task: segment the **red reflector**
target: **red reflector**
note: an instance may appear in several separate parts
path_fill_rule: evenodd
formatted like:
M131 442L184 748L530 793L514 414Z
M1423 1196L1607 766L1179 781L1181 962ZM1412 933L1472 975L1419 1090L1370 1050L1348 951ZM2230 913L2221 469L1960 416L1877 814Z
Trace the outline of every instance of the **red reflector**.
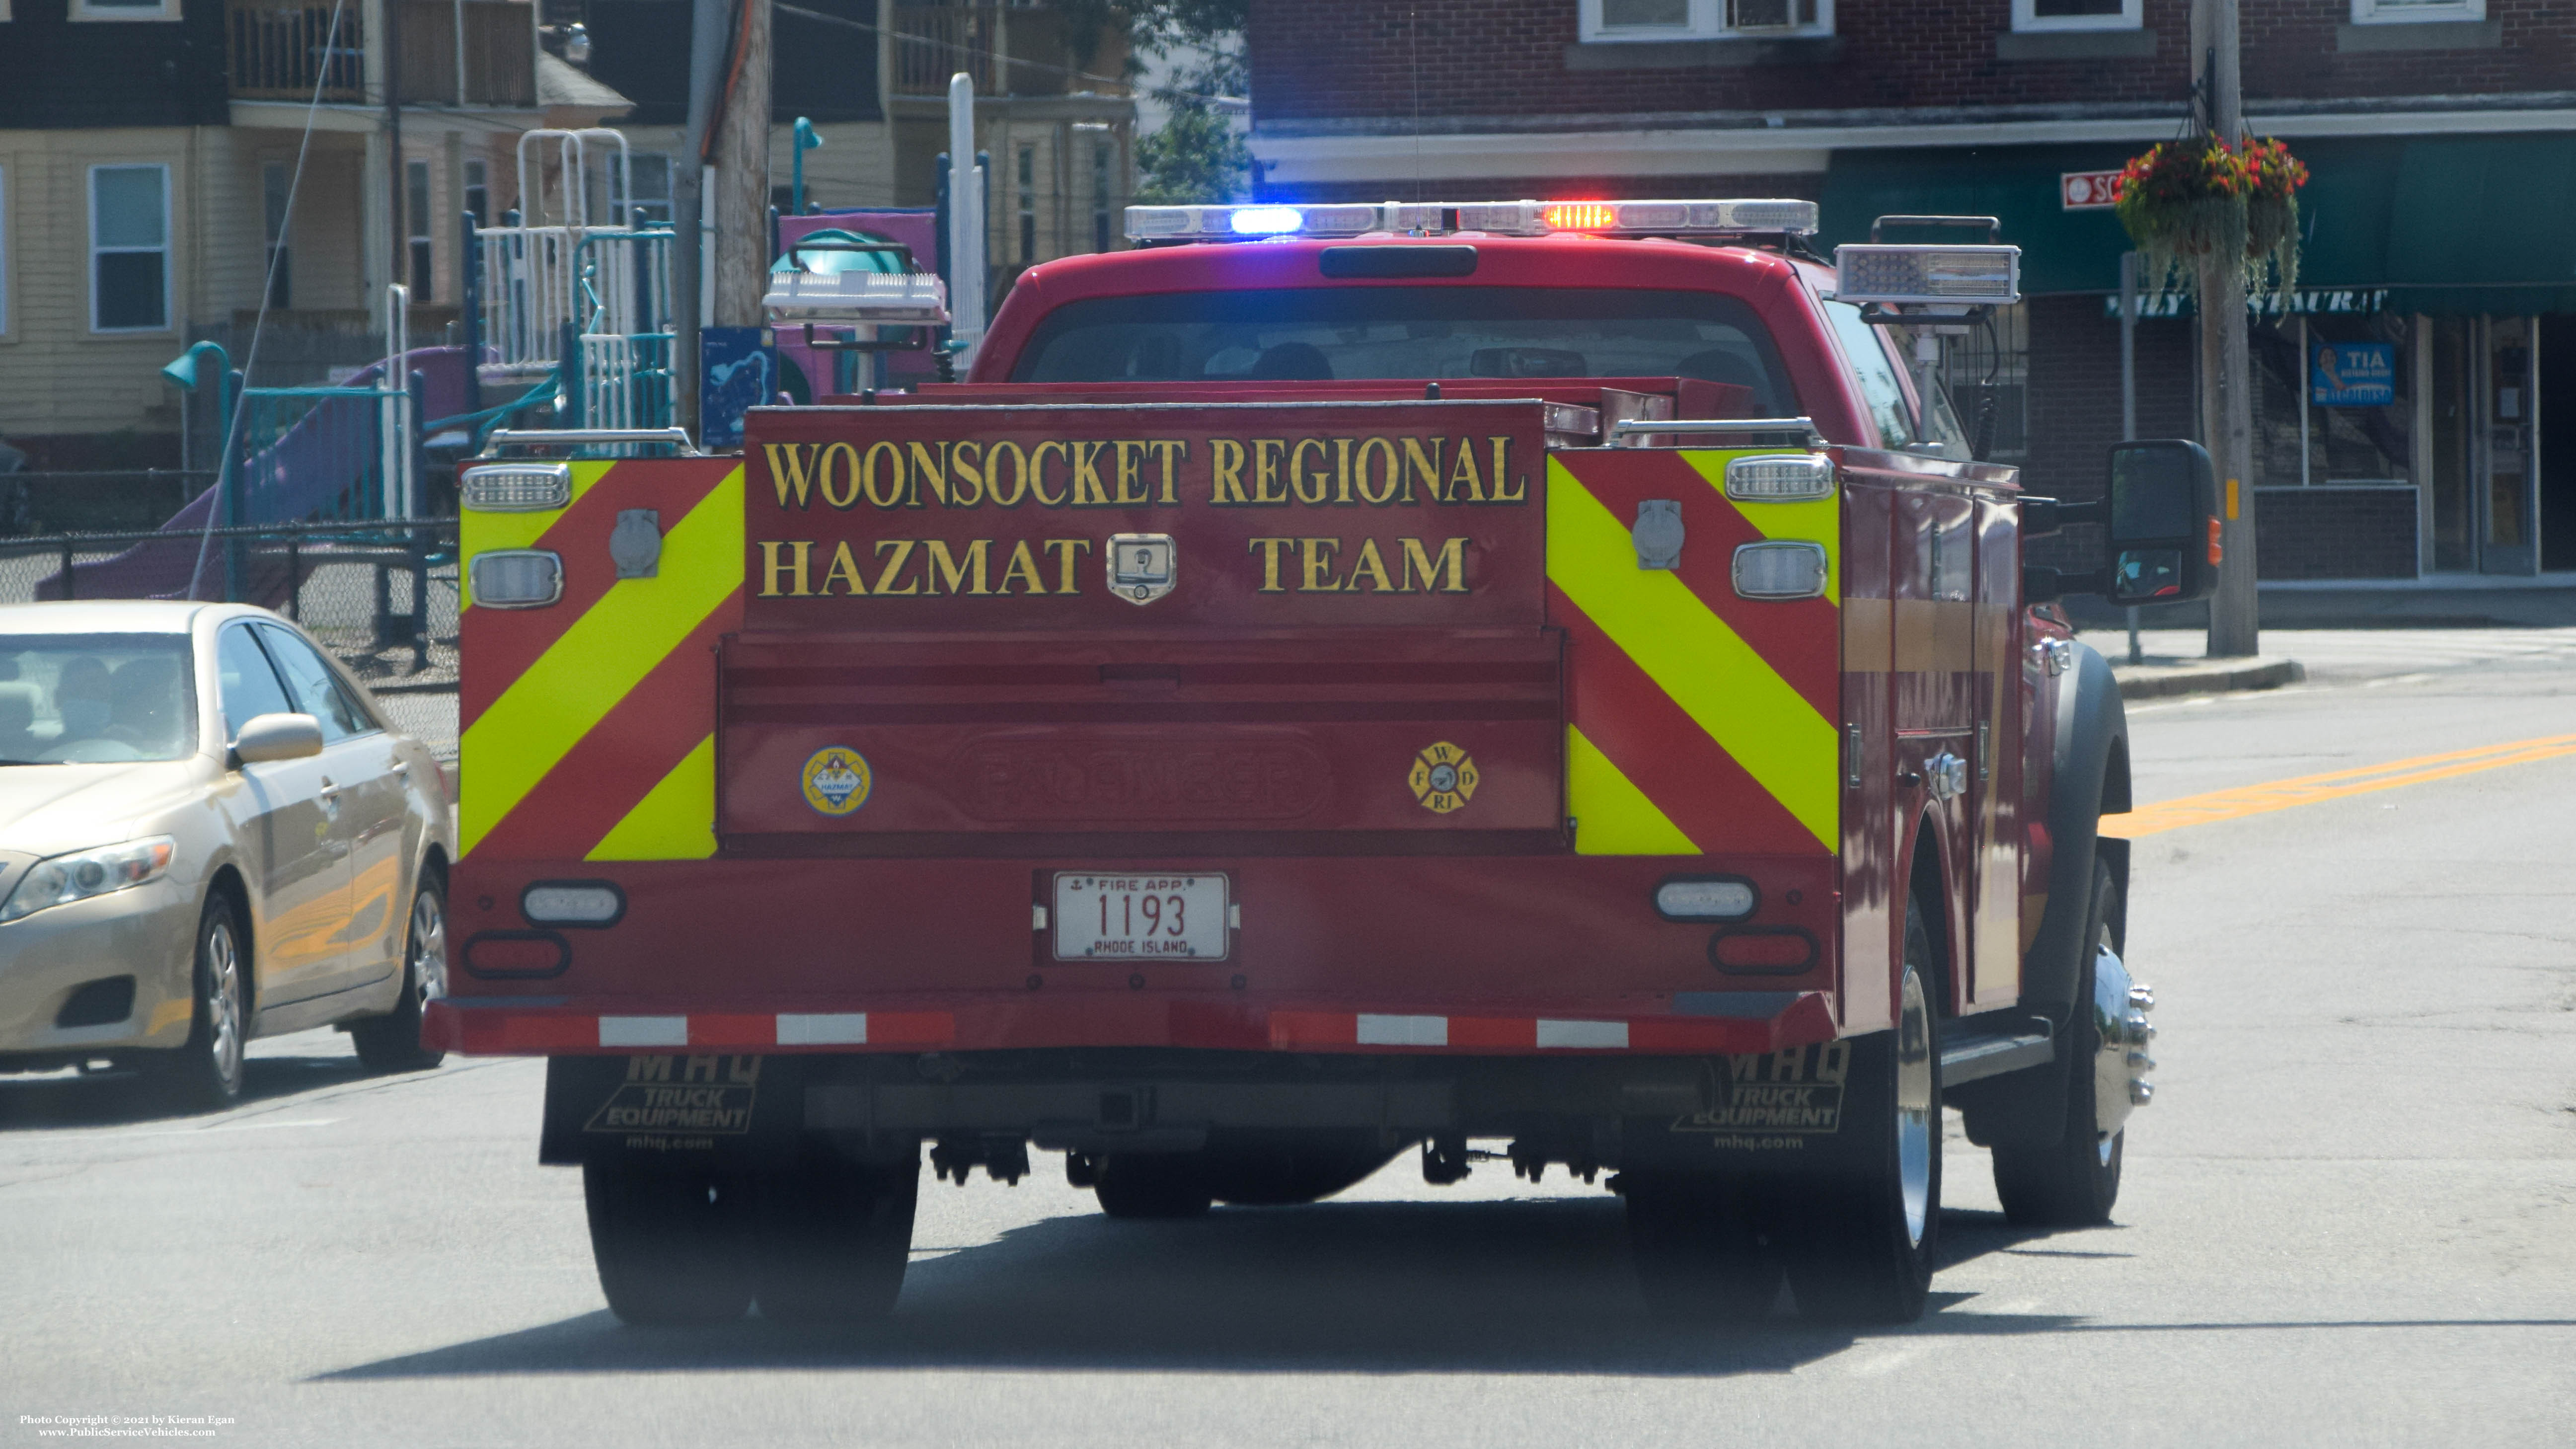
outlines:
M2214 518L2208 521L2208 563L2215 568L2223 563L2223 551L2221 539L2222 525L2218 519Z
M1721 971L1760 974L1795 974L1809 968L1816 955L1815 940L1803 929L1787 928L1736 931L1720 934L1711 941L1710 953L1713 964Z
M1614 224L1615 216L1611 206L1603 203L1585 202L1566 202L1546 205L1541 212L1547 227L1558 230L1590 230L1606 228Z
M564 938L550 931L496 931L475 934L465 944L462 963L468 975L485 979L536 979L560 975L569 965L569 947Z

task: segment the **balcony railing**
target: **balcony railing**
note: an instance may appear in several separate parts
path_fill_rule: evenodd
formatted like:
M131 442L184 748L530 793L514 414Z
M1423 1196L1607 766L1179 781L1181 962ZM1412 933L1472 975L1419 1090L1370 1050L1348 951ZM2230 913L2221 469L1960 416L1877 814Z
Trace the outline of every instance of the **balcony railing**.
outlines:
M1114 36L1104 34L1086 62L1078 63L1069 39L1067 12L1045 5L966 3L958 4L901 4L892 10L896 46L895 87L898 95L943 95L954 72L964 71L972 77L976 94L1034 96L1090 91L1124 95L1128 88L1120 76L1125 54Z
M515 0L389 0L388 9L400 31L398 94L405 104L529 107L535 104L533 7ZM367 103L364 36L358 4L341 4L335 30L331 0L230 0L226 21L230 93L236 99L306 101L318 94L326 102Z
M363 33L358 6L341 5L334 27L334 6L309 0L230 0L226 19L230 95L238 99L311 100L318 89L322 101L364 102Z
M896 44L896 89L899 94L925 95L944 94L954 73L963 70L972 77L976 94L991 94L994 90L994 55L1000 7L993 5L957 5L953 6L899 6L892 11Z
M530 4L478 0L394 0L400 28L400 96L405 104L454 104L526 107L535 105L534 55L535 39ZM457 62L460 37L464 62L461 89Z

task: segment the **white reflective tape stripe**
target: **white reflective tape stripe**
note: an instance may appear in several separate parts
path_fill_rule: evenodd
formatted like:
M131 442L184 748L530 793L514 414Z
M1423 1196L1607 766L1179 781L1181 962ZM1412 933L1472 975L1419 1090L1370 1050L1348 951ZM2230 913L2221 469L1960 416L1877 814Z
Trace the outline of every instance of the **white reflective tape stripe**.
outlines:
M840 1014L779 1014L776 1019L776 1041L779 1046L809 1045L858 1045L867 1043L867 1016L863 1013Z
M1448 1019L1444 1016L1385 1015L1359 1014L1356 1019L1356 1043L1362 1045L1424 1046L1446 1046L1448 1042Z
M688 1043L687 1017L683 1016L603 1016L598 1019L600 1046L604 1048L663 1047L686 1047Z
M1629 1025L1623 1021L1573 1021L1538 1019L1535 1024L1535 1045L1540 1048L1557 1048L1626 1049L1629 1044Z

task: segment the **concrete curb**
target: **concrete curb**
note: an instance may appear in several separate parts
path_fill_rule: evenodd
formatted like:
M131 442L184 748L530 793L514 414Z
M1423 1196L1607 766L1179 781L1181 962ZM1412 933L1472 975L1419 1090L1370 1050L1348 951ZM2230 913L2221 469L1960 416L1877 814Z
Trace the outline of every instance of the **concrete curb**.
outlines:
M2296 659L2240 661L2171 665L2114 666L2124 700L2270 689L2304 680L2305 669Z

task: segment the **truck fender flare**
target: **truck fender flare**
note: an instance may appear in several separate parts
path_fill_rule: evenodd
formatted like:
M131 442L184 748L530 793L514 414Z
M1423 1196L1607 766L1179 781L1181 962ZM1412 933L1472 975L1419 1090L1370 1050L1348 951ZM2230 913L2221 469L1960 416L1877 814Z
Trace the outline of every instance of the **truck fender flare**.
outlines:
M2041 922L2023 962L2022 1004L2062 1026L2072 1011L2085 943L2079 940L2088 910L2093 863L2098 857L2111 866L2123 911L2127 897L2129 854L2127 840L2101 836L2099 817L2131 810L2128 739L2122 699L2110 666L2098 652L2079 643L2074 646L2075 665L2051 681L2058 691L2052 792L2045 817L2051 844L2046 903ZM2124 919L2114 929L2124 938Z

